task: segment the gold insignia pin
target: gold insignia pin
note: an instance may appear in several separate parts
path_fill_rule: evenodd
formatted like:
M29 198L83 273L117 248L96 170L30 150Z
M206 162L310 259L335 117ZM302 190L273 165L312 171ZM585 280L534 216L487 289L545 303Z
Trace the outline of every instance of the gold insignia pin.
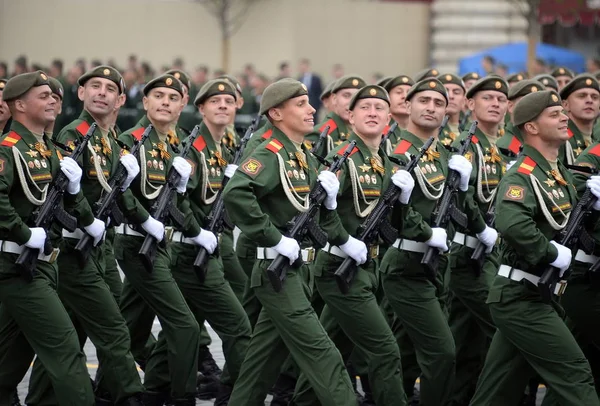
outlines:
M352 85L354 86L358 86L359 82L358 79L353 79L352 81Z
M558 97L554 94L552 94L552 98L553 102L558 102Z
M478 77L480 76L476 73L473 73L472 77L476 79L480 78Z
M429 87L431 88L435 88L436 87L436 83L432 81L429 83Z
M523 80L523 76L519 74L517 77L517 79L520 80L518 81Z
M40 74L40 75L43 80L48 80L48 77L43 73Z
M496 81L495 83L495 87L496 89L500 89L502 86L501 82L500 81Z
M103 74L106 76L110 75L110 70L107 68L103 70Z
M0 89L3 89L5 87L5 83L4 82L0 82Z
M175 72L173 76L178 79L180 79L180 75L181 76L179 72Z
M218 90L220 91L224 91L225 90L225 86L223 84L219 84L218 86Z
M172 85L173 82L171 78L167 78L165 81L166 85L168 86Z
M403 83L407 83L408 82L408 78L406 77L402 77L402 79L401 79Z
M560 68L559 71L560 74L564 74L565 72L566 71L562 68Z
M376 89L372 88L373 89L370 89L369 93L371 96L375 96L377 93Z
M548 79L543 79L543 83L544 85L548 85Z
M307 88L305 84L301 84L302 89L305 91L307 91Z
M430 72L435 76L436 76L440 73L435 69L434 69Z
M452 76L450 75L446 75L445 79L447 80L445 81L450 81L452 80Z
M585 83L586 83L587 87L588 86L592 85L592 80L588 78Z
M531 88L531 92L537 92L538 90L536 86L532 86Z

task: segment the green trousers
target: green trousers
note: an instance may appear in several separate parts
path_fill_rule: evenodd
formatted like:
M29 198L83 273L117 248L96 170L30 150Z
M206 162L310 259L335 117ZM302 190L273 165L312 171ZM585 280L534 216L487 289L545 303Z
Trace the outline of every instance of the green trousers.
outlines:
M449 323L454 339L456 347L456 374L450 405L467 405L475 391L476 383L484 363L489 346L496 329L490 314L489 307L486 302L490 287L499 266L496 251L492 252L486 260L479 276L475 275L472 262L470 258L473 252L473 248L455 243L452 247L450 257L451 276L450 280L451 302L450 306Z
M379 405L406 405L406 396L403 389L402 371L398 346L386 319L379 306L375 294L379 286L378 264L372 261L358 270L347 294L341 293L333 275L344 259L322 251L318 255L314 268L316 285L321 296L326 303L320 318L322 325L346 361L356 347L360 356L365 361L375 403ZM311 406L319 402L310 384L306 374L302 373L299 378L292 404Z
M199 326L186 302L171 273L171 258L168 250L159 246L157 252L153 271L148 274L139 258L138 253L143 241L143 237L121 235L117 235L115 242L115 255L129 283L135 291L147 304L153 313L158 317L168 349L168 368L170 375L169 379L171 392L174 398L181 398L195 394L199 337ZM164 371L159 368L150 368L151 365L163 366L157 362L153 364L151 359L157 351L155 347L148 360L145 371L145 387L150 390L157 391L166 391L168 387L155 387L150 384L153 380L160 381ZM124 306L125 290L125 285L121 305L121 311L128 325L131 337L135 335L133 319L138 315L127 313L132 308Z
M559 404L563 406L573 406L577 405L596 406L600 405L595 389L591 370L588 362L569 329L553 305L542 302L537 287L528 281L516 282L501 276L496 276L490 290L488 301L492 317L497 327L471 405L476 406L501 406L518 404L529 379L536 372L553 392Z
M232 230L226 229L221 235L221 239L219 247L221 259L222 260L225 279L229 284L239 301L242 303L246 282L248 278L241 265L233 246L233 234Z
M289 269L283 289L278 293L273 290L266 275L266 269L271 261L267 260L257 260L252 271L251 282L257 297L263 307L258 318L241 372L230 399L228 406L252 406L263 405L267 392L275 381L286 358L289 353L314 390L321 404L331 406L350 406L358 404L342 359L340 354L320 323L310 303L313 280L309 267L305 265L298 269Z
M114 245L115 233L114 228L109 228L107 231L105 241L103 245L105 262L105 266L104 279L117 303L120 303L123 286L123 284L117 264L114 252Z
M84 268L80 269L78 262L73 260L75 256L74 248L79 240L65 239L60 243L61 253L58 259L59 273L58 296L67 310L78 333L79 344L82 350L88 336L95 346L98 356L104 370L103 379L97 381L97 389L99 393L108 393L116 404L144 390L133 358L130 352L129 331L111 292L103 279L105 264L104 247L94 247ZM38 357L34 364L30 380L29 392L26 400L28 404L43 405L56 405L56 395L47 372Z
M455 346L445 311L448 263L446 255L440 258L440 267L437 273L437 286L427 279L421 261L423 254L389 248L382 261L381 270L385 295L414 347L418 363L422 373L420 386L421 390L420 404L424 406L444 405L450 397L455 373Z
M256 261L256 245L242 233L239 237L235 248L239 263L243 271L247 277L242 298L242 304L246 312L252 327L254 328L259 316L262 306L255 293L251 283L251 277L253 268Z
M75 329L56 292L57 276L57 265L38 261L33 280L29 283L19 276L15 262L18 256L14 254L0 253L0 406L11 405L13 392L25 374L36 355L44 365L55 392L57 403L63 406L93 406L95 401L85 361L85 356L80 347Z

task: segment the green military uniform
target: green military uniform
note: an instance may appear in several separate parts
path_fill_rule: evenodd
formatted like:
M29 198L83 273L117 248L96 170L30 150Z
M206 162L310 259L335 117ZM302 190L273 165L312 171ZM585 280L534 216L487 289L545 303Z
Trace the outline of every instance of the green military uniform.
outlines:
M391 94L392 90L398 86L404 86L407 93L411 86L415 83L413 79L406 75L399 75L389 79L383 87ZM396 128L385 143L384 149L387 155L390 155L397 144L401 138L402 128L396 126ZM384 136L388 131L390 126L391 126L395 120L391 119L389 124L384 130Z
M105 246L93 247L90 256L83 269L72 259L76 256L74 248L84 233L80 230L73 233L63 230L60 246L62 253L58 260L60 283L58 287L59 297L72 316L73 322L77 329L82 349L88 335L98 352L98 356L104 371L104 379L97 382L97 394L108 393L114 402L121 402L135 394L144 392L130 349L130 339L128 329L110 290L103 278L105 271ZM84 170L82 181L82 190L91 207L107 189L110 178L118 166L121 149L109 133L104 133L98 127L80 161ZM34 405L53 404L55 394L52 389L50 381L42 364L36 359L32 374L27 402ZM77 120L66 126L55 139L64 145L72 145L83 137L87 132L94 119L85 109ZM80 79L81 86L92 77L105 76L111 80L121 77L113 68L99 67L97 72L89 72Z
M129 224L125 225L118 230L115 242L115 255L129 283L157 316L162 326L162 333L155 349L148 360L145 371L145 388L157 392L164 392L168 389L162 386L165 367L170 370L171 392L174 398L184 399L189 397L196 392L196 377L199 327L170 271L171 261L169 250L159 245L152 273L147 273L137 254L145 237L135 229L148 218L148 211L165 184L174 154L166 134L162 136L153 128L148 139L144 144L139 153L141 173L132 185L133 196L125 202L126 207L135 206L136 210L127 218ZM181 83L170 75L163 75L148 83L144 90L146 94L155 87L168 87L182 94ZM136 127L120 135L119 140L131 148L135 140L140 138L145 129L151 122L145 116ZM128 306L125 294L125 284L121 306L121 310L132 335L132 347L134 344L132 326L136 324L137 308ZM198 234L200 230L188 207L184 212L185 218L185 235L190 237ZM153 358L161 344L161 340L165 340L169 350L168 365L159 362L158 356ZM178 195L178 205L185 209L180 195Z
M464 117L464 113L460 111L458 120L459 120L458 124L454 127L448 122L443 130L439 136L439 142L444 146L448 148L456 139L460 133L461 129L459 128L461 123L462 118ZM438 80L444 84L452 84L460 86L465 93L466 89L462 79L455 75L449 74L442 74L437 77Z
M496 225L503 238L500 260L501 265L491 287L487 302L493 319L498 329L493 338L471 405L505 405L518 403L528 379L536 371L556 396L561 405L600 405L596 394L589 364L560 315L557 303L547 304L541 300L537 282L544 269L554 262L559 256L558 248L549 242L567 222L569 213L576 203L577 198L572 176L560 161L554 163L547 161L537 149L525 144L521 156L503 178L498 188L496 208ZM554 90L528 94L519 103L514 113L514 124L521 125L534 120L548 107L561 106L560 98ZM554 292L560 294L564 286L560 282Z
M376 155L357 134L351 133L348 141L354 141L358 144L339 173L340 187L336 214L325 227L328 234L329 244L319 252L314 267L316 285L326 305L321 315L321 323L342 354L344 359L348 359L355 346L365 359L374 398L377 404L406 404L406 396L403 390L399 349L384 314L380 309L375 294L380 286L377 257L378 245L371 246L370 250L374 260L361 265L348 293L341 294L333 274L347 256L338 246L347 242L351 234L356 235L358 228L375 206L390 183L390 176L394 168L383 151ZM304 374L298 379L293 405L314 405L318 401ZM356 93L350 106L351 111L357 100L364 98L379 98L389 102L388 96L384 89L378 86L366 86ZM328 159L331 163L335 156L343 154L348 146L347 142L333 150Z
M0 404L10 404L14 390L29 367L35 354L44 363L56 392L58 403L68 405L94 405L94 399L85 364L85 356L79 347L76 332L56 292L58 267L54 261L56 255L39 256L32 280L28 282L23 279L15 262L24 245L30 238L32 233L28 225L33 225L32 212L45 201L47 188L59 172L59 161L62 157L47 137L34 134L18 121L13 120L10 132L0 139L0 206L3 214L0 228L1 250L0 256L2 279L0 286L0 332L0 356L3 368L0 374ZM8 101L19 98L34 87L48 86L48 78L42 71L15 76L4 88L3 98ZM82 193L74 195L64 193L64 208L78 219L80 225L90 225L93 221L93 215Z
M437 273L437 286L426 278L421 259L427 247L425 243L433 234L428 223L432 213L443 190L444 182L448 174L448 166L449 152L437 144L421 161L414 172L419 185L413 192L408 213L399 234L399 239L386 253L381 262L381 270L385 294L390 304L415 348L417 359L422 371L421 384L421 404L441 405L449 397L454 375L455 347L442 302L447 286L447 261L445 256L440 257L440 267ZM416 154L425 142L406 130L394 152L394 156L406 162L408 154ZM436 79L429 79L416 84L408 95L408 101L414 93L426 90L434 90L446 96L445 87ZM396 207L392 217L392 225L398 224L403 217Z
M271 140L259 146L249 158L244 161L225 189L225 201L227 210L232 220L255 245L258 256L251 274L251 285L263 307L258 318L241 372L229 402L230 406L243 405L247 406L262 405L267 392L274 382L285 359L290 354L314 389L321 403L329 405L356 405L356 399L339 353L322 328L310 303L313 277L306 264L297 269L289 268L282 292L276 293L269 283L265 272L276 252L265 247L273 247L279 242L289 220L300 211L306 208L308 194L317 177L317 162L304 145L296 145L278 129L274 128ZM260 113L267 113L269 109L289 99L307 95L306 87L299 82L291 79L284 79L269 86L263 95ZM311 260L310 253L315 251L305 249L302 254L305 261ZM331 215L330 211L325 211L324 216Z

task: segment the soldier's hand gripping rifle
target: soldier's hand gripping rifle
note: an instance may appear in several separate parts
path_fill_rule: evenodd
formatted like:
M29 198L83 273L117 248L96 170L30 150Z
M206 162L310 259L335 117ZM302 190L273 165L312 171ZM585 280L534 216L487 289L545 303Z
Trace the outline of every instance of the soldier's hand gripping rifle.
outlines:
M222 232L226 223L226 217L223 194L223 190L231 178L225 175L222 180L222 184L211 210L205 221L206 225L205 230L218 234ZM239 165L243 155L246 146L260 121L260 116L255 118L251 125L247 130L236 149L233 159L232 164ZM204 247L200 246L193 264L195 272L201 283L204 281L206 273L206 267L210 253ZM219 249L217 245L216 251Z
M327 234L316 223L314 219L327 196L327 193L319 181L309 193L309 207L307 211L299 214L292 219L288 224L288 232L286 236L294 239L300 242L307 236L311 239L315 248L323 248L327 242ZM279 254L271 263L267 269L267 275L275 291L279 292L285 279L287 269L290 265L289 260L286 256ZM328 170L335 173L339 170L350 155L356 146L356 141L351 141L342 155L336 158ZM298 258L292 265L294 268L298 268L304 263L301 254Z
M476 277L479 277L483 268L484 263L487 256L486 249L487 251L487 246L480 241L479 240L472 254L471 259L473 262L473 271ZM484 220L486 225L493 228L495 224L496 217L494 200L488 209L488 210L484 216Z
M183 227L184 221L184 215L176 206L176 200L177 186L182 177L172 165L167 176L166 182L163 186L158 196L152 205L150 210L152 217L164 224L170 218L177 227ZM158 241L154 236L147 234L140 249L138 254L147 272L152 272L153 266L157 251ZM185 140L185 144L181 150L179 156L185 159L192 147L194 142L199 135L200 126L196 125L189 137ZM167 247L166 235L160 242L161 247Z
M47 233L55 221L63 228L73 233L77 228L77 219L66 212L63 207L63 196L69 183L67 176L61 170L59 172L51 185L47 194L45 202L39 207L33 215L34 219L33 226L43 228ZM38 257L41 254L39 249L25 247L15 262L19 267L22 275L28 282L32 280ZM97 126L94 122L89 128L84 137L76 142L76 147L71 151L70 157L76 162L83 153ZM47 235L44 247L44 255L49 255L53 252L53 248Z
M450 170L443 193L432 215L432 227L447 228L451 220L458 224L465 229L468 225L466 215L459 210L455 205L455 197L459 190L460 178L460 174L454 170ZM438 265L440 252L438 248L432 247L428 247L425 252L422 259L421 264L425 265L426 275L429 280L435 283L436 279L436 273ZM471 125L470 129L466 138L461 141L461 145L458 150L458 154L464 156L468 150L470 146L477 127L477 121L474 121Z
M310 151L317 159L322 165L326 165L325 157L319 155L320 151L327 139L330 128L328 124L321 132L318 139L313 145Z
M397 238L398 233L389 222L388 215L392 210L402 191L402 190L392 183L391 183L384 193L382 198L358 229L358 239L369 245L377 241L380 236L388 244L393 244ZM347 293L358 269L358 264L350 257L346 257L335 273L335 279L340 290L343 294ZM423 145L418 154L412 156L405 166L402 168L410 173L418 164L420 160L433 143L436 138L432 137Z
M111 191L101 196L100 200L94 204L94 217L101 220L108 225L110 219L110 224L117 226L124 222L124 217L117 204L117 199L124 192L122 188L127 178L128 173L125 167L120 162L108 184ZM83 236L79 241L74 249L78 259L80 267L84 267L92 250L94 238L85 232ZM134 145L128 152L137 158L140 148L148 138L153 128L151 123L145 129L140 139L135 141Z
M382 138L381 142L380 143L380 147L384 147L386 143L386 142L389 138L394 132L398 126L398 124L395 120L394 122L390 127L386 133Z

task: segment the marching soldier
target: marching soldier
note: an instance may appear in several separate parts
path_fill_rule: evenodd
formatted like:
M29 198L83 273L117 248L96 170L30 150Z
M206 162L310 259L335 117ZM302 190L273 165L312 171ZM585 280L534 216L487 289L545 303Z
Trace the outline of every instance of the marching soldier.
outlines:
M575 76L574 72L568 68L564 67L557 67L549 74L557 80L558 88L559 93L570 81L572 81Z
M320 98L324 111L328 114L333 111L332 104L332 94L331 90L334 84L335 84L335 80L326 85L322 92Z
M462 76L462 80L464 84L465 89L467 90L476 82L481 78L480 75L476 72L470 72Z
M304 136L312 131L314 109L308 102L307 88L301 83L291 79L283 79L268 86L262 97L260 114L266 114L273 125L273 134L270 141L263 143L242 164L225 189L225 204L231 219L255 245L257 254L251 277L251 286L263 307L261 311L240 373L229 402L230 406L245 406L262 405L267 392L274 382L289 351L315 391L321 404L347 406L356 404L356 398L340 354L321 326L310 302L312 277L307 265L288 269L284 287L279 293L275 292L267 279L265 270L277 255L284 255L293 263L301 255L304 263L310 263L315 255L312 248L300 248L299 242L284 235L287 222L298 213L308 209L308 193L318 178L327 193L327 199L321 211L322 220L332 215L339 184L333 172L316 173L317 163L304 144Z
M507 84L508 82L509 88L511 88L521 81L525 80L527 78L525 74L520 73L516 73L515 74L507 75L506 79Z
M389 118L389 100L387 92L381 86L369 85L359 90L352 99L350 105L350 122L354 129L347 141L357 141L357 146L338 175L340 182L339 202L335 215L327 228L329 243L318 254L314 269L317 289L326 304L320 321L346 360L355 346L365 355L375 404L386 405L405 405L406 401L403 385L399 350L395 339L384 315L379 308L375 294L379 287L378 256L378 245L367 247L364 242L356 239L357 229L373 209L391 182L402 189L400 204L407 205L415 182L409 173L401 170L394 173L394 168L385 154L379 151L380 135ZM341 293L333 274L347 256L353 258L360 267L347 295ZM313 405L318 402L303 373L299 379L295 395L292 401L294 405ZM337 155L343 154L349 142L345 142L328 155L329 162Z
M600 85L596 79L590 74L581 74L576 77L563 88L560 93L563 102L563 106L569 118L569 139L566 146L566 163L573 164L582 151L594 142L599 140L600 135L593 133L595 121L600 112Z
M387 140L384 146L384 149L388 155L392 153L393 149L397 144L401 135L402 130L406 128L409 116L406 104L406 95L414 83L414 81L409 77L405 75L400 75L389 79L383 87L384 87L389 94L390 102L390 108L391 118L388 124L383 131L383 135L386 135L390 127L394 121L399 124L397 127Z
M496 226L503 238L499 271L492 284L487 302L497 330L493 338L471 405L518 405L528 378L536 372L553 392L561 405L599 405L589 364L570 331L555 308L559 304L542 302L537 284L544 269L551 266L559 269L561 278L570 265L572 257L571 250L551 238L566 225L577 198L572 175L558 159L560 145L568 140L568 117L562 113L560 96L553 89L529 94L519 101L513 113L514 124L519 127L525 142L522 155L503 178L498 188L496 207ZM557 284L554 293L560 295L565 287L563 282Z
M55 109L55 117L58 117L62 112L62 103L64 92L62 84L55 78L49 77L48 79L50 87L52 91L52 97L56 100ZM53 135L53 130L56 122L56 118L53 122L49 123L44 132L50 139Z
M446 114L449 117L447 125L442 134L439 140L445 147L449 147L454 141L460 133L460 122L463 114L462 110L467 100L465 96L466 92L466 88L462 80L455 75L449 74L442 74L437 77L444 85L448 93L449 102L446 110Z
M541 74L534 77L533 76L533 80L535 80L543 84L548 90L552 89L558 92L559 90L558 91L559 86L557 80L552 76L548 74Z
M178 195L186 193L186 186L192 167L185 159L176 156L168 140L168 134L181 109L184 93L181 82L172 75L165 74L150 81L144 88L144 106L146 114L135 127L122 134L118 139L129 147L133 146L134 140L139 139L148 125L154 125L149 138L140 150L139 159L141 172L132 185L132 193L125 202L125 207L131 208L126 224L118 228L115 243L116 250L115 255L128 283L158 317L162 330L155 348L147 361L144 384L147 390L144 399L146 405L162 405L168 396L169 388L175 405L193 404L196 384L199 327L170 272L170 256L167 249L159 245L151 274L146 270L138 255L145 235L149 234L159 241L166 237L164 225L150 215L148 211L164 186L171 166L182 176L177 186ZM195 238L200 232L200 228L183 201L178 199L186 219L185 230L186 237ZM130 329L136 322L138 308L125 302L125 286L120 308L133 336L137 333ZM168 364L154 362L153 358L164 339L169 352ZM165 373L170 375L170 388L162 386ZM133 297L131 303L138 302ZM143 332L147 340L147 332Z
M440 74L438 70L434 68L426 68L413 76L415 82L419 82L425 79L430 78L435 78Z
M9 107L13 118L10 131L0 142L0 204L3 218L0 233L0 256L2 277L0 284L0 324L2 331L0 338L0 355L2 362L0 373L0 404L10 404L14 390L29 366L35 354L45 366L51 379L58 403L66 405L94 405L94 398L85 363L85 355L80 349L75 329L56 292L57 282L56 248L50 256L43 253L47 232L42 228L33 226L32 212L45 201L49 186L60 170L69 179L64 198L64 208L78 218L78 223L89 230L99 228L80 189L81 169L72 158L64 158L44 134L44 128L55 119L55 103L46 73L38 71L15 76L6 83L2 97ZM15 262L25 247L41 250L32 281L26 281Z

